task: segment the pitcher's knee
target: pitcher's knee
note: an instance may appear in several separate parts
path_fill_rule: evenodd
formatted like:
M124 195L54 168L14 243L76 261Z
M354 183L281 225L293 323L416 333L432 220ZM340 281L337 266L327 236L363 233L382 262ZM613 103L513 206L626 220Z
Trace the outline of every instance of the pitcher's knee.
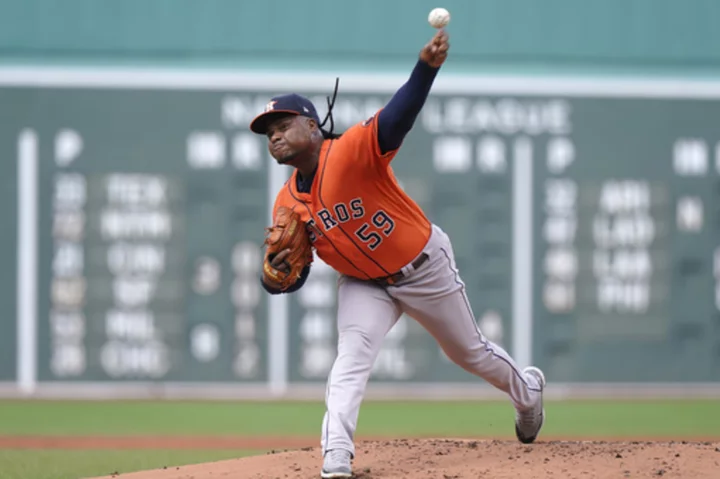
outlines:
M338 343L338 352L333 369L337 371L342 371L342 380L350 380L350 378L356 378L361 382L365 381L365 376L370 373L375 357L375 351L367 336L358 332L347 332L343 334Z
M376 348L371 339L367 334L357 331L347 331L340 334L338 341L338 356L348 356L359 359L368 360L372 360L374 356L374 352Z

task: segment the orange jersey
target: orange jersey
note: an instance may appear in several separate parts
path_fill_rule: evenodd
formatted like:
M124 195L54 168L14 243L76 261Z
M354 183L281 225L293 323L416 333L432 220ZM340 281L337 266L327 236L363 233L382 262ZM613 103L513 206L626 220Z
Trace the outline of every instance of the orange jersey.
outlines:
M400 187L390 166L390 162L398 150L381 154L377 137L377 114L368 120L350 127L339 139L325 140L321 148L318 167L309 194L297 191L297 169L278 194L274 206L274 214L282 204L298 211L307 225L311 240L319 258L340 273L362 279L379 278L394 274L417 257L428 242L431 231L431 223L420 208Z

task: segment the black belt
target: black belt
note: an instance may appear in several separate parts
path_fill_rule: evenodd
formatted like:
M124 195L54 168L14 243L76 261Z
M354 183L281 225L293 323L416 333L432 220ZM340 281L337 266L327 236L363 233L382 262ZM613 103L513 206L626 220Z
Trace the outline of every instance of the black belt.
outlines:
M377 278L372 279L372 281L382 286L389 286L394 284L398 282L404 278L405 274L401 271L385 277ZM417 269L429 259L428 253L422 253L419 257L414 260L411 265L413 269Z

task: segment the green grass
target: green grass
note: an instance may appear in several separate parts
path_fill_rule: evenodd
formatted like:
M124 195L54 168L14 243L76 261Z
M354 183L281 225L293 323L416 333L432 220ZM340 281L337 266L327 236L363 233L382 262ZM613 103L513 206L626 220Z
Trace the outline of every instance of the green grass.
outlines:
M35 451L15 450L0 450L0 479L75 479L108 475L115 472L124 473L141 470L161 468L166 466L173 467L189 464L236 458L258 453L258 451L189 451L185 450L117 451L39 450Z
M0 401L0 435L217 435L221 436L256 435L319 437L324 404L316 402L169 402L127 401L98 402L86 401ZM716 400L660 401L546 401L547 421L541 437L583 437L587 438L654 437L665 439L720 438L720 401ZM509 402L387 402L374 401L363 404L360 414L357 438L373 436L409 437L416 436L513 437L513 410ZM72 479L154 468L225 459L251 454L247 451L168 451L162 450L132 451L67 451L49 450L31 451L0 449L0 479Z
M319 434L324 407L320 402L132 402L0 401L0 435L280 435L311 436ZM685 401L594 401L546 402L547 420L543 435L562 436L720 436L720 400L691 400ZM506 436L512 434L513 410L508 402L366 402L361 409L358 430L358 436L406 436L453 435Z

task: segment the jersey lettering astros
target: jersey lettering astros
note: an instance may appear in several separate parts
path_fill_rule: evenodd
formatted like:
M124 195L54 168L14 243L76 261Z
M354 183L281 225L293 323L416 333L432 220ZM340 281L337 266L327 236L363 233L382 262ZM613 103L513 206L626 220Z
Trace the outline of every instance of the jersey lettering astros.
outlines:
M273 211L284 205L300 213L307 226L311 240L319 258L340 273L361 279L380 278L394 274L419 255L430 237L431 224L421 209L400 187L389 164L398 150L381 153L377 137L377 114L371 118L348 129L339 139L325 140L321 148L318 167L309 194L297 190L297 169L277 195Z

